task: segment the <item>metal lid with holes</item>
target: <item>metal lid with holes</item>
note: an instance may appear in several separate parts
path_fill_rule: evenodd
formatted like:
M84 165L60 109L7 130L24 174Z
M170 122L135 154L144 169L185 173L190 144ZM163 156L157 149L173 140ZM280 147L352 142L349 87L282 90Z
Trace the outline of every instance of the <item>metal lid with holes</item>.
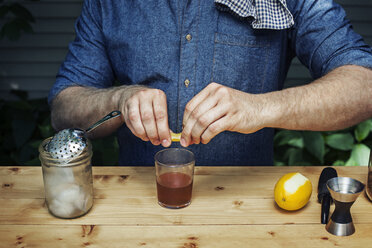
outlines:
M71 160L79 156L82 152L86 146L87 140L86 135L90 132L98 127L107 121L121 116L121 112L117 110L114 110L95 123L87 129L85 131L77 128L71 129L73 128L61 130L57 133L50 139L49 143L45 146L45 150L50 153L51 156L56 159Z
M86 146L86 142L87 140L84 135L84 131L75 129L66 129L57 133L50 141L45 148L50 154L53 158L60 159L72 159L80 155Z
M89 139L85 139L84 144L84 148L81 146L77 147L76 143L65 143L65 146L61 149L53 153L48 151L51 139L54 137L50 137L42 142L42 143L39 147L39 157L42 162L43 159L43 164L49 167L52 166L64 167L68 167L75 166L83 162L81 160L90 160L92 156L92 146ZM69 155L63 153L65 147L69 152ZM71 149L72 153L70 153Z

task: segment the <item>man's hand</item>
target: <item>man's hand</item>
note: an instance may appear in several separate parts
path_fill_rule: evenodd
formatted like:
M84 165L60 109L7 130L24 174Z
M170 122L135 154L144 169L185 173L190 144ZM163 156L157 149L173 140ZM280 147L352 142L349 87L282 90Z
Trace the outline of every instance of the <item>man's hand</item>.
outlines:
M167 102L165 93L161 90L142 87L131 88L131 94L128 95L128 88L122 96L119 96L119 108L123 114L125 123L134 135L140 138L144 141L150 141L154 145L162 144L165 148L171 145L170 132L168 123Z
M348 65L337 68L310 84L262 94L249 94L214 83L210 84L197 95L187 104L183 121L184 128L181 139L181 145L186 146L195 143L207 143L219 133L226 130L244 133L251 133L266 127L296 130L324 131L344 129L372 117L372 70L358 66ZM117 118L105 123L98 129L94 130L90 138L102 137L108 135L116 130L125 122L134 134L144 140L150 140L154 144L171 145L165 94L161 90L151 89L137 85L101 89L77 86L67 88L61 91L53 101L51 114L53 127L57 130L73 127L85 129L113 110L120 110L123 114L123 119Z
M215 83L211 83L191 100L186 106L183 118L183 129L181 141L181 145L185 147L192 144L197 144L201 143L206 144L214 137L218 134L224 131L234 131L242 133L252 133L264 127L257 116L260 110L260 108L256 101L255 95L249 94Z
M372 70L358 66L347 65L335 69L324 76L309 84L261 94L249 94L214 83L210 84L197 95L187 104L183 121L184 127L181 139L181 145L187 146L193 143L197 144L201 142L205 144L222 131L234 131L242 133L252 133L265 127L295 130L326 131L344 129L372 117Z

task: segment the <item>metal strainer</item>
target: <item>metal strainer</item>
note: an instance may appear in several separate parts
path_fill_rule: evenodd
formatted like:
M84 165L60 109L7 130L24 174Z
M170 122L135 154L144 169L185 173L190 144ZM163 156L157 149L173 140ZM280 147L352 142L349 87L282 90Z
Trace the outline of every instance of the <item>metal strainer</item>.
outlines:
M74 128L66 129L62 130L55 134L48 144L46 145L45 150L49 152L51 156L56 159L70 160L80 155L83 151L87 144L86 134L93 130L105 122L113 118L121 116L121 111L113 111L94 124L84 131L80 129Z

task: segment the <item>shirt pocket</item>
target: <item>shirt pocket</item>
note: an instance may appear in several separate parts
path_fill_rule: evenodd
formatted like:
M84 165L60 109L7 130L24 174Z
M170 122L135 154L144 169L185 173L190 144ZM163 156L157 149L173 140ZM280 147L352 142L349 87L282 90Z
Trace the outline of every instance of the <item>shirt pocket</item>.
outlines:
M218 83L243 91L251 93L261 93L265 91L265 82L269 67L269 57L272 37L268 35L267 30L253 30L248 21L241 21L227 13L220 13L218 21L218 27L214 39L213 69L212 72L212 81Z
M236 89L251 93L262 93L264 86L265 76L267 72L269 43L267 40L256 37L239 36L228 34L215 33L214 55L213 62L213 66L212 81L215 82L230 86Z

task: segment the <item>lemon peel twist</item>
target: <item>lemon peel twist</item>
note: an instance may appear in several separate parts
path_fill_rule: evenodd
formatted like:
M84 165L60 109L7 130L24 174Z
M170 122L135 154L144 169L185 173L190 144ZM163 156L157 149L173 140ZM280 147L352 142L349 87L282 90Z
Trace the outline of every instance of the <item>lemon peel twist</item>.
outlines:
M171 131L171 141L174 142L180 142L181 136L182 133L175 133Z

